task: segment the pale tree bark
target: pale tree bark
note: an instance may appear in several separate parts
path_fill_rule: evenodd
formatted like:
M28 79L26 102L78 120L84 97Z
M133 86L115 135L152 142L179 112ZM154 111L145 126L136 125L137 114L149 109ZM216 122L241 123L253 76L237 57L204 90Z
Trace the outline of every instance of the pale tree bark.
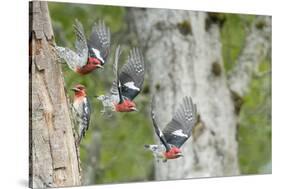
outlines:
M220 26L223 21L220 17L220 15L197 12L177 10L145 9L130 9L129 16L131 20L132 27L135 31L143 48L148 74L151 93L156 95L156 113L162 129L170 120L174 112L184 96L191 96L198 107L199 119L198 123L195 127L192 137L184 144L182 149L185 157L163 163L159 163L155 162L155 174L156 180L179 179L197 177L206 177L239 175L238 154L238 145L236 137L237 116L232 92L229 87L223 64L222 55L221 53L222 49L220 38Z
M55 53L52 46L54 37L50 20L47 2L34 1L30 3L30 80L30 133L30 187L37 188L71 186L80 185L80 179L78 155L73 134L72 127L71 114L68 102L64 88L64 81L60 66L56 61Z

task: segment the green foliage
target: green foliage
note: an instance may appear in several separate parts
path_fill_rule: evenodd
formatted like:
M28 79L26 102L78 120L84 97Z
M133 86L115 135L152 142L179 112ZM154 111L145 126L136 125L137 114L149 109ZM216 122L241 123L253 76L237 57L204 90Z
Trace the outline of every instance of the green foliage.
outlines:
M75 44L70 42L74 42L75 38L73 34L73 30L72 26L76 18L81 21L84 27L85 32L88 36L91 31L93 23L101 19L105 21L105 22L110 28L111 32L115 33L123 29L123 27L127 27L123 24L125 13L125 9L121 7L110 6L94 5L81 4L69 3L61 3L49 2L48 4L50 11L50 13L52 20L53 27L55 31L56 41L59 44L64 43L68 46L72 46Z
M272 150L271 139L271 75L266 75L262 74L262 76L254 77L253 81L252 81L249 93L245 97L245 103L243 106L240 116L239 139L239 157L241 172L247 174L267 173L271 173L271 166L265 170L263 167L271 163L271 154ZM260 66L259 72L266 73L271 70L269 60L265 60Z
M151 155L144 150L143 146L144 142L149 143L153 143L152 138L149 140L147 140L148 136L151 135L150 128L150 122L142 116L138 115L138 112L135 113L118 115L115 125L106 125L107 127L103 133L103 139L109 141L102 146L103 150L101 158L101 167L108 167L108 171L104 171L100 177L104 183L110 183L118 181L122 182L146 180L149 173L150 169L147 169L147 165L151 166L152 162L151 159ZM114 136L111 135L115 132Z
M243 99L238 99L243 103L236 107L239 112L240 110L239 119L239 129L238 133L239 149L239 158L241 173L244 174L271 173L271 79L271 75L269 74L261 77L253 77L249 92ZM224 64L224 67L227 73L232 69L244 45L246 35L255 17L254 15L223 14L208 14L214 19L223 19L224 23L221 29L222 52ZM259 72L265 73L271 71L271 64L268 58L260 64ZM264 26L264 22L257 22L256 27L260 29ZM213 74L217 69L213 65Z
M241 109L240 108L238 133L239 149L239 156L240 170L242 174L271 173L271 74L262 74L265 73L270 73L271 69L271 63L268 57L260 64L258 72L261 73L261 76L254 75L248 94L241 99L243 103ZM253 15L246 15L226 14L226 21L223 26L221 35L223 48L222 49L225 69L227 72L231 70L235 64L240 52L243 48L245 41L246 33L255 18ZM262 28L262 23L258 23L256 27Z
M223 44L222 52L225 68L226 72L227 71L231 70L237 59L239 54L243 47L245 40L246 32L246 28L250 26L252 21L253 21L254 17L253 15L248 15L228 14L224 14L225 16L225 20L226 20L222 28L221 32L222 46Z

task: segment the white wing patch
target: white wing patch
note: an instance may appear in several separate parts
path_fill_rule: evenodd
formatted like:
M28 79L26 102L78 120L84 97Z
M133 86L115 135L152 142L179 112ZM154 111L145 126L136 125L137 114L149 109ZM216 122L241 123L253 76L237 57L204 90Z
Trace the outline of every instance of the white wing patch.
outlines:
M133 84L135 83L133 82L128 82L124 84L125 86L131 89L133 89L139 91L141 90Z
M161 138L163 135L162 131L158 128L160 136Z
M92 48L93 52L95 53L96 57L104 63L104 59L102 58L99 50L94 48Z
M171 133L174 135L182 137L186 137L187 139L188 135L186 134L184 134L182 129L178 129L180 130L177 130Z

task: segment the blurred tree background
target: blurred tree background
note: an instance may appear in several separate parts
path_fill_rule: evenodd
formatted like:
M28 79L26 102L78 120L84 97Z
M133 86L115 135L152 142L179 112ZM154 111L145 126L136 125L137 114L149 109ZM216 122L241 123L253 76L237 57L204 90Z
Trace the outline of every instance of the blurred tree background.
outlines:
M96 100L94 96L104 94L109 92L113 79L112 69L113 53L111 53L109 60L104 69L82 77L69 70L66 65L62 65L65 78L66 89L71 100L73 95L69 89L76 84L80 83L86 86L94 112L91 117L91 124L85 138L82 142L80 147L82 171L82 176L84 184L93 184L114 183L136 181L146 181L154 179L154 163L152 154L144 150L143 145L153 143L153 130L150 119L150 97L148 83L145 79L143 91L135 100L140 111L133 113L124 113L114 114L109 119L101 114L102 106L100 102ZM271 55L268 55L260 65L254 76L247 94L242 100L242 106L239 115L239 124L237 138L239 145L239 162L241 174L258 174L271 173ZM72 26L76 17L83 23L87 37L90 34L93 23L101 19L111 28L111 52L113 52L117 44L121 44L124 50L120 64L124 63L129 49L138 45L138 41L130 31L126 15L128 9L123 7L49 2L48 3L57 45L70 47L74 50L74 44L75 38ZM230 72L240 51L244 44L246 35L255 17L254 15L219 14L223 22L221 29L222 52L226 73Z

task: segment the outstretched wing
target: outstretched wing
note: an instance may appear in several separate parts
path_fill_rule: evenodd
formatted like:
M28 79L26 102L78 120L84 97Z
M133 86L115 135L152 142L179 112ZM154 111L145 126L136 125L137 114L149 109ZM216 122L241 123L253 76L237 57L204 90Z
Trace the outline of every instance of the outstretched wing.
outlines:
M81 23L78 19L75 19L75 24L73 26L76 37L75 45L76 51L79 57L81 57L80 65L79 65L80 67L84 66L87 62L88 56L88 51L87 40L85 36L83 25Z
M193 127L194 127L197 120L197 111L196 106L192 101L191 97L184 97L183 102L178 109L174 115L172 119L164 129L163 132L166 139L168 143L173 145L179 148L183 145L186 140L191 136Z
M92 31L88 44L90 56L95 56L103 61L102 64L104 64L109 54L110 48L110 29L105 25L104 21L99 20L101 21L94 23L93 28L92 26Z
M118 64L119 58L121 54L120 46L119 44L116 48L115 53L115 57L113 65L113 72L114 78L110 92L113 95L118 95L118 87L117 85L119 76L118 78Z
M155 115L155 98L154 95L152 99L151 110L151 117L152 119L155 132L164 146L165 146L167 153L170 149L170 145L167 142L164 135L160 129L159 128L157 124L156 118Z
M82 67L84 65L83 63L85 62L84 58L80 57L77 53L72 50L71 49L58 46L55 46L55 48L57 55L65 61L69 67L71 69L75 71L78 67Z
M119 79L121 83L121 87L122 95L127 98L131 100L133 100L139 93L141 89L144 79L145 70L144 61L143 57L139 49L135 48L130 51L128 58L127 63L123 66L119 75Z
M76 52L72 51L71 49L57 46L55 48L57 53L59 57L65 60L69 67L73 70L74 70L79 67L84 67L82 66L86 65L88 57L88 49L85 35L84 34L84 30L82 25L76 18L75 23L73 26L75 35L76 35L76 39L75 44Z

